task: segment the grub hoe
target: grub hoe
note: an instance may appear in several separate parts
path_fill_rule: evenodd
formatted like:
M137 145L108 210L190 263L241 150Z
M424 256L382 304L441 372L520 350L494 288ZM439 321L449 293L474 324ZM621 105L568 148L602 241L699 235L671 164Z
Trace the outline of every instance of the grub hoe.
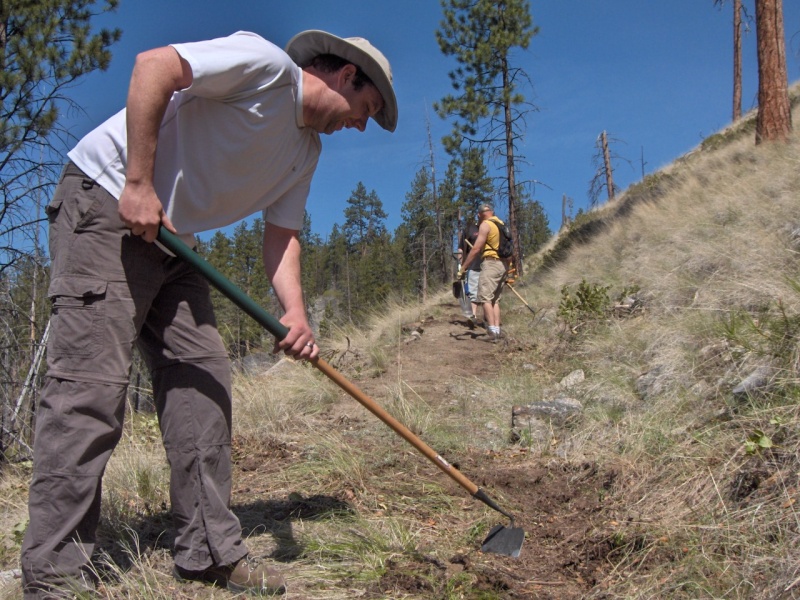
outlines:
M505 285L511 290L534 315L536 315L536 310L531 307L513 286L512 284L505 280Z
M514 526L514 517L503 509L480 488L439 455L405 426L398 421L324 360L319 357L309 362L403 438L475 498L510 519L510 526L495 525L481 545L481 551L518 557L524 540L524 530ZM279 340L283 339L288 333L288 329L249 297L205 260L192 250L177 236L171 233L162 225L159 230L158 241L178 257L186 261L202 274L211 284Z

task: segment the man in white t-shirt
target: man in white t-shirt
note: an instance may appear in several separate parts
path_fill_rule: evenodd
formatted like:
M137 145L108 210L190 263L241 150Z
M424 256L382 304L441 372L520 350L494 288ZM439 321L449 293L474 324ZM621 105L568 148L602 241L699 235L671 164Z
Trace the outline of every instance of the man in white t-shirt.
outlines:
M300 281L299 239L307 196L321 148L319 136L351 127L363 131L370 117L389 132L397 126L397 105L387 58L363 38L342 38L314 29L296 35L283 50L253 33L241 32L220 39L167 46L139 54L132 73L126 107L82 139L73 150L47 211L50 222L51 286L52 311L47 374L37 414L33 475L29 503L30 520L21 553L24 600L47 598L92 587L89 565L100 513L101 481L107 460L120 438L133 344L138 346L152 373L154 397L170 470L170 499L176 530L174 576L180 580L200 580L226 586L235 591L282 593L286 587L282 574L249 558L237 517L231 511L231 400L230 365L214 319L208 286L198 272L154 243L161 225L191 242L195 233L228 225L260 211L265 220L263 252L265 268L284 312L281 321L290 331L277 347L300 359L315 358L319 353L307 318Z

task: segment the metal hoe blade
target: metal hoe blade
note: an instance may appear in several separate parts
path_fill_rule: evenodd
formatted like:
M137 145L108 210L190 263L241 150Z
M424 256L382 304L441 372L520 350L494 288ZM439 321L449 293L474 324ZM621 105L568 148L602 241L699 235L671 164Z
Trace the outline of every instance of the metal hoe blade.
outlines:
M486 552L491 552L510 556L515 558L519 556L524 539L524 529L513 526L515 522L514 516L500 507L484 490L479 488L472 496L509 518L510 522L510 527L505 527L499 524L493 528L482 544L481 551Z
M519 557L525 536L524 529L512 526L508 527L497 525L493 527L484 541L481 547L481 552L489 552L514 557Z

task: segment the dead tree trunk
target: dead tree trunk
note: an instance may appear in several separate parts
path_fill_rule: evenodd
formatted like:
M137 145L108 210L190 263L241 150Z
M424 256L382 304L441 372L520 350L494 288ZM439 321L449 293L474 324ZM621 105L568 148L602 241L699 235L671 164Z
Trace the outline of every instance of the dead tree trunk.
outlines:
M758 87L758 108L756 124L756 144L767 141L787 141L792 130L790 106L788 94L788 82L786 66L782 0L756 0L756 17L757 47L759 82Z
M515 174L513 128L513 122L510 99L506 98L504 107L506 163L508 198L509 211L508 216L508 223L512 238L515 242L513 250L513 263L516 268L518 276L522 277L524 273L524 268L522 260L522 252L519 242L519 227L517 211L518 207ZM510 83L507 61L503 61L503 89L509 89Z
M733 23L734 27L734 41L733 54L734 58L733 67L733 121L737 120L741 117L742 111L742 93L741 32L741 15L742 11L741 0L734 0L734 19Z
M609 201L614 199L615 195L613 177L613 171L612 167L609 147L608 143L607 132L603 131L601 135L603 156L607 191Z

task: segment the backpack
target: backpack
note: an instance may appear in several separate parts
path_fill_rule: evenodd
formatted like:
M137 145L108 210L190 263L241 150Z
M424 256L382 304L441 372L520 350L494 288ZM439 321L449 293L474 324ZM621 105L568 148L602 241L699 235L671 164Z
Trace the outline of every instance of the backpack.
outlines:
M499 248L491 248L497 252L499 258L504 259L511 258L513 254L514 246L509 227L496 217L492 217L490 220L496 225L499 231Z

